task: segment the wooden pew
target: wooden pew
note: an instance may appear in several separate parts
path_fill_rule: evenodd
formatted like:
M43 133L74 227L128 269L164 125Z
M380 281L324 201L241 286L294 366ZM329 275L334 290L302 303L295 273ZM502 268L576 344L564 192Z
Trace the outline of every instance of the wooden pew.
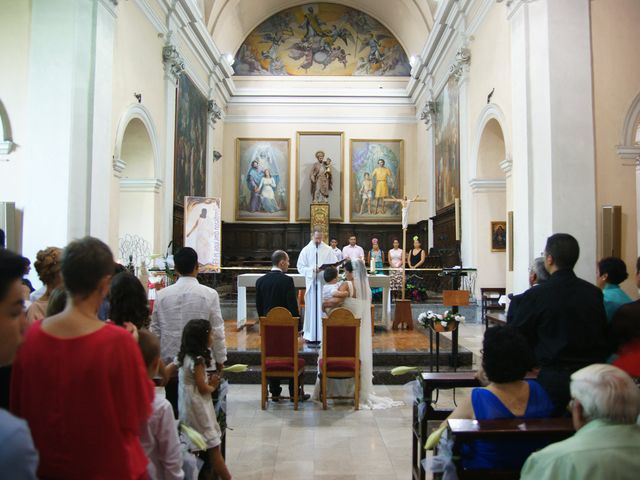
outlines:
M453 457L457 472L460 479L519 479L521 470L491 470L487 469L477 470L469 470L462 468L462 449L465 444L479 440L536 440L541 439L550 444L566 439L575 433L571 418L549 418L545 419L513 419L483 420L453 419L448 420L448 427L454 441L453 448Z

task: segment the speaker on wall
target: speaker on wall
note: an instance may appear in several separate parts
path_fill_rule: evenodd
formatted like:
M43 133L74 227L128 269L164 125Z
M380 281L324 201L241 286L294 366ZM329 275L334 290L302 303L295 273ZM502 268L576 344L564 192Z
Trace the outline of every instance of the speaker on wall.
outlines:
M606 257L610 256L621 257L621 206L617 205L604 205L602 208L602 257Z

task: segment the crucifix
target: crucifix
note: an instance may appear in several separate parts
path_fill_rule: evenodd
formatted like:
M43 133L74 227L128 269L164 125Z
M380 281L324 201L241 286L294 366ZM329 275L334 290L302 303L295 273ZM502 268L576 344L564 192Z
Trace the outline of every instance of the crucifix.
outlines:
M406 324L408 329L412 329L413 325L412 321L408 321L411 317L410 301L405 300L406 280L406 234L408 226L408 216L411 203L416 202L427 202L426 198L421 200L417 194L413 199L408 199L406 195L401 199L392 198L390 199L384 199L384 202L395 203L399 203L402 207L402 228L403 232L402 245L403 254L402 255L402 296L400 301L396 300L396 313L392 329L397 329L399 324Z

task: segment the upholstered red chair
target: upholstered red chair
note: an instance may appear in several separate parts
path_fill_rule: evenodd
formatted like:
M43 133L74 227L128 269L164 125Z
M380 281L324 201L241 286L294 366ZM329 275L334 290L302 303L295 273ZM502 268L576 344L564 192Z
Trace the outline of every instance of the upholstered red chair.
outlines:
M338 398L327 396L327 378L355 378L354 399L355 409L359 410L360 376L359 343L360 325L360 319L354 317L350 310L343 308L337 308L331 312L328 318L323 319L322 356L319 363L320 367L323 409L327 410L327 398Z
M289 311L282 307L275 307L268 312L267 317L260 317L261 353L261 379L262 395L261 404L262 410L266 409L268 395L267 390L267 378L293 378L294 386L294 409L298 410L298 394L301 377L304 373L305 360L298 357L298 317L293 317Z

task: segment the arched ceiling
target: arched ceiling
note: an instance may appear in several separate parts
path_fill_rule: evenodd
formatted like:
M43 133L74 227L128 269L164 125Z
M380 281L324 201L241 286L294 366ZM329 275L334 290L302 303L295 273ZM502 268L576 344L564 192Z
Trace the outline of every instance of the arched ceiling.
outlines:
M221 52L234 54L251 31L270 16L292 6L314 3L307 0L205 0L205 10L207 27L215 43ZM426 0L331 0L331 3L343 4L362 11L374 17L384 25L395 35L409 56L420 53L433 24L433 14L434 2Z

